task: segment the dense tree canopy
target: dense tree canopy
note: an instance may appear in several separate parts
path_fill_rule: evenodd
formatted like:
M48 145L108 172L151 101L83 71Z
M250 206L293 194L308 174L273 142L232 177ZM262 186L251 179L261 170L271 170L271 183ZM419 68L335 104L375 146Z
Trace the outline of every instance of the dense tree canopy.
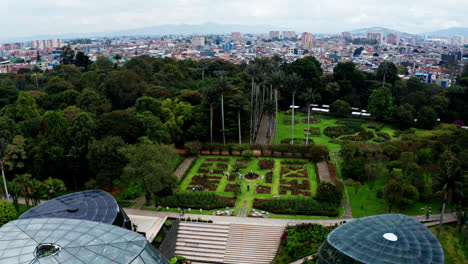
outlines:
M9 182L17 175L31 175L32 179L42 182L51 177L62 180L69 189L81 188L85 185L102 188L137 186L145 179L135 180L121 175L131 175L128 165L133 162L152 169L154 164L142 164L130 160L129 156L136 148L159 155L167 150L161 144L183 147L187 141L214 142L245 143L252 140L264 112L272 116L277 110L287 110L292 102L302 107L311 103L332 105L332 115L350 116L350 106L368 110L374 118L393 122L405 129L411 127L430 128L439 123L468 122L468 88L463 75L453 87L446 89L423 83L419 79L399 80L392 63L381 64L376 74L362 72L352 62L338 63L331 74L324 74L318 60L313 57L301 58L292 63L286 63L280 57L257 58L247 64L236 64L220 60L180 60L140 56L124 62L119 56L113 61L105 57L99 57L93 62L82 52L66 47L62 49L61 64L43 72L39 69L22 71L16 74L0 74L0 136L8 144L5 159L6 176ZM361 181L366 180L365 161L344 161L344 174ZM392 158L400 155L401 145L385 144L381 153ZM170 176L149 184L156 189L148 194L152 200L161 186L173 184ZM419 191L417 175L407 175L410 181ZM454 153L459 157L467 157L466 151L461 150ZM417 157L435 160L422 152ZM142 142L150 142L150 149L144 149ZM424 168L419 160L415 160L418 166ZM467 163L460 158L462 167ZM273 127L271 117L269 127ZM409 168L416 168L413 163Z

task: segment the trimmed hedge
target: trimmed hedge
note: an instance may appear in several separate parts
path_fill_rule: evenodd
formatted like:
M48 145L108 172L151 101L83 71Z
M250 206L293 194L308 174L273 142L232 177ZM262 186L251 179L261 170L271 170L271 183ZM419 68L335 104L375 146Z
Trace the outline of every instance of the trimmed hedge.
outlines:
M334 217L338 216L338 208L331 204L317 201L311 198L285 198L283 199L254 199L254 208L255 208L271 212L277 214L300 215L306 215L325 216Z
M228 207L233 207L235 203L235 198L223 197L210 192L197 192L190 193L181 193L166 197L163 198L156 202L156 206L168 206L174 208L179 207L183 208L202 209L208 210L213 209Z

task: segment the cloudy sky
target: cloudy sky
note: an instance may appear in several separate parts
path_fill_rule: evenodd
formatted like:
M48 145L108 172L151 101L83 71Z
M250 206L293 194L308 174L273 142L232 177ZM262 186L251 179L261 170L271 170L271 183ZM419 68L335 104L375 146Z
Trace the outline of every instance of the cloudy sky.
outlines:
M20 37L49 34L81 33L128 29L165 24L198 24L208 22L228 24L255 24L287 27L299 31L308 31L317 33L338 32L364 27L383 26L411 33L420 33L452 27L468 27L468 0L320 0L298 0L294 1L276 0L86 0L0 0L0 8L2 16L2 26L0 26L0 38Z

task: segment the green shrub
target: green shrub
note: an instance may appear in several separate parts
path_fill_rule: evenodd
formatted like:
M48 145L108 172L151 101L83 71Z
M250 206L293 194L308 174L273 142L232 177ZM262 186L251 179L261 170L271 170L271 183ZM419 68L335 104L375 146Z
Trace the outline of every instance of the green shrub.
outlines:
M242 152L242 156L244 160L250 160L254 155L253 151L249 150L245 150Z
M119 193L118 198L124 200L135 199L142 196L143 194L143 187L141 182L133 181L131 182L130 182L128 186Z
M254 199L254 207L260 209L268 211L274 213L278 214L301 215L308 215L325 216L336 217L338 214L338 210L336 206L330 203L324 202L320 202L320 204L317 200L310 198L285 198L281 199Z
M17 212L13 205L5 200L0 200L0 227L9 222L17 218Z
M170 264L180 264L187 263L187 259L184 257L180 256L176 256L170 259Z
M156 201L156 206L167 206L175 208L176 207L188 208L197 209L203 209L207 210L234 206L235 199L231 199L226 197L222 197L217 195L213 193L205 192L194 192L192 193L179 193L174 195L168 196Z
M354 181L353 179L349 178L345 180L345 185L348 186L352 186L352 185Z
M172 222L168 220L167 220L164 222L164 226L168 228L170 228L172 226Z
M184 145L185 149L186 149L188 154L191 155L198 155L202 149L203 145L201 142L197 141L192 141L190 142L186 142Z
M330 182L321 182L318 184L317 191L316 200L327 203L328 202L333 204L338 205L341 203L343 192L332 183Z
M277 264L289 263L309 255L316 253L318 249L325 239L331 230L323 225L315 224L302 224L292 227L288 227L283 234L282 239L278 253L273 263Z
M372 122L374 123L370 123L368 126L368 128L375 129L377 131L381 130L385 125L381 123L380 123Z

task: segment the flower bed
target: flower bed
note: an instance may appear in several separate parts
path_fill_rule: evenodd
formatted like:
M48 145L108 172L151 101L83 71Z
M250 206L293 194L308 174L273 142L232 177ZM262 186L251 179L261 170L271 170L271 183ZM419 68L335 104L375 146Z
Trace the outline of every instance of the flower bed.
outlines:
M265 182L268 183L273 183L273 172L269 172L267 173L266 174L266 178Z
M269 186L258 185L256 188L256 193L259 194L270 194L271 192L271 187Z
M323 122L321 121L323 120L312 118L310 118L310 123L308 124L315 124ZM307 118L303 118L302 121L304 123L308 123L308 119Z
M200 166L200 168L207 168L213 166L213 163L202 163Z
M305 143L305 139L299 138L294 138L293 140L293 144L303 144ZM291 142L291 138L289 138L281 140L281 144L290 144ZM308 141L311 143L313 142L310 142L311 140Z
M240 184L227 184L225 188L224 192L236 192L240 190L241 186Z
M360 127L350 126L338 126L334 127L329 127L325 128L324 133L327 136L331 138L334 138L345 135L351 135L356 133L360 131L361 129Z
M223 175L223 170L213 170L201 168L199 169L198 169L197 173L204 174L218 174Z
M301 184L297 179L293 179L295 180L281 180L280 183L280 188L279 193L282 195L286 195L288 191L291 191L292 196L293 195L298 195L311 196L310 189L310 181L308 180L303 180Z
M248 173L244 175L245 179L250 180L254 180L259 178L259 175L255 173L251 172Z
M365 141L370 140L373 138L374 138L374 133L370 131L366 131L365 129L361 129L358 135L348 135L341 137L341 140L361 141Z
M330 161L326 162L328 163L328 167L330 175L331 180L333 181L337 181L338 179L336 172L336 170L334 164Z
M234 163L234 168L244 169L247 168L250 161L248 160L236 160L235 165Z
M259 163L260 169L263 170L268 170L266 169L270 170L274 169L274 161L272 160L260 160Z
M319 136L321 135L320 128L318 127L313 127L307 128L308 127L304 128L304 134L306 135L308 134L310 136Z
M216 164L216 166L217 168L222 170L225 171L228 169L228 165L223 163L220 163Z
M306 162L302 160L292 159L284 159L286 160L281 160L281 164L296 165L300 165L302 166L306 164Z
M215 162L228 162L231 160L228 158L207 158L206 161Z

